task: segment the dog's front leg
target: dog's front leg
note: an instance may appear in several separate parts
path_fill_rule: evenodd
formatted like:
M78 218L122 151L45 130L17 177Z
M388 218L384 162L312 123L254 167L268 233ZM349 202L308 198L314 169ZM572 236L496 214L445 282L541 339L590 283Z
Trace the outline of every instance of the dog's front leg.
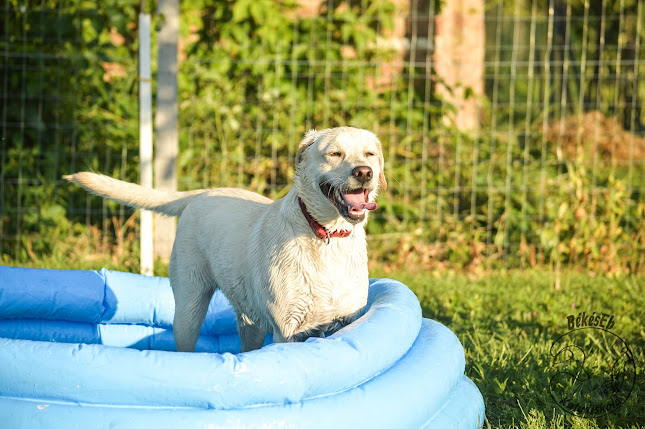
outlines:
M212 288L202 285L198 287L190 287L184 278L181 284L177 280L171 281L175 300L175 310L173 324L173 330L177 351L182 352L194 352L208 308L210 300L214 292Z
M246 314L242 313L236 315L238 327L238 332L241 342L241 346L240 353L260 349L264 343L264 341L267 333L257 326L254 322L250 320Z

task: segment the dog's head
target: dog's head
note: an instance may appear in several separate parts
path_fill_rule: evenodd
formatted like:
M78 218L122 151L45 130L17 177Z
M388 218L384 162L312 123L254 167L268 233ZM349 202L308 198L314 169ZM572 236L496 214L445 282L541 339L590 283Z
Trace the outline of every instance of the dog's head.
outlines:
M376 209L375 201L379 187L383 189L387 186L383 170L383 156L380 142L374 134L365 130L348 127L340 127L320 131L312 130L307 132L297 151L295 184L297 192L314 218L323 225L333 224L339 217L351 224L357 224L366 220L368 211Z

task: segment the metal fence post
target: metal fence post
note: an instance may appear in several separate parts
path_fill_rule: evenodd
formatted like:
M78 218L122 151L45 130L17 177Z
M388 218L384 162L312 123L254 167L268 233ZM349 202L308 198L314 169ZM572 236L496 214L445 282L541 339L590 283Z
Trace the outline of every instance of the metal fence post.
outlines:
M176 162L178 150L178 91L177 86L178 60L177 56L179 25L179 0L158 0L158 13L164 17L163 24L158 34L157 104L155 119L155 130L156 134L154 164L155 188L167 191L177 191L177 171ZM154 250L155 256L167 260L170 256L176 232L176 220L162 215L155 215Z
M139 16L139 129L140 141L139 145L140 163L140 185L147 187L153 187L153 172L152 163L153 145L152 122L152 92L151 71L150 14L145 13L142 1L142 12ZM151 211L141 210L140 217L141 232L140 241L140 270L142 274L153 275L153 216Z

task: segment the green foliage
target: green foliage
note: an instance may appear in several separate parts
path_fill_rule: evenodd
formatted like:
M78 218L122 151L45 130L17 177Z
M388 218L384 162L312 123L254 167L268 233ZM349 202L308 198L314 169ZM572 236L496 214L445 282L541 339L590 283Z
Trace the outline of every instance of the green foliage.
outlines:
M455 333L464 347L466 356L466 375L472 379L481 391L486 405L486 421L483 428L525 428L533 429L556 428L642 428L645 412L641 405L645 391L644 385L637 380L643 380L643 366L638 364L645 358L645 333L642 327L642 297L645 290L645 279L642 275L630 277L593 277L568 271L558 274L537 270L502 272L476 277L461 274L429 273L410 274L407 269L400 268L391 273L376 267L370 274L376 277L393 277L409 286L419 298L424 316L440 321ZM636 362L636 384L626 403L614 412L597 417L575 417L561 409L554 401L549 391L549 380L553 359L550 349L556 339L568 331L566 316L584 311L615 315L616 324L612 330L623 339L630 348ZM600 364L605 365L606 356L588 353L586 367L592 368Z
M645 96L645 81L633 72L633 62L643 55L634 48L645 35L645 16L639 12L639 0L625 0L617 2L570 0L495 0L486 2L486 19L497 22L495 26L487 26L486 38L496 43L486 53L486 76L514 76L509 79L489 79L486 83L489 96L495 92L497 100L506 120L512 119L516 122L533 119L527 115L525 101L531 92L534 101L542 99L546 89L549 97L541 108L555 117L583 112L595 108L617 116L625 129L645 130L645 113L640 102ZM534 52L534 64L530 63L530 50L527 41L533 36L539 46ZM543 68L545 58L549 61L548 76ZM533 81L526 78L531 71L536 75ZM567 101L562 112L559 102L563 99ZM548 12L551 8L552 12L551 25ZM549 25L553 35L549 41ZM547 57L547 45L551 47Z
M592 179L589 169L579 163L568 164L567 174L550 179L553 185L546 204L548 220L540 231L540 243L551 261L579 266L595 267L602 272L615 272L627 269L633 272L640 272L643 268L643 260L637 256L645 251L645 228L642 222L645 206L645 201L633 201L627 197L625 183L609 175L594 187L589 183ZM628 261L627 267L622 266L621 261Z
M136 35L129 27L136 19L138 1L100 2L57 1L29 2L11 0L4 11L3 21L8 25L4 32L10 37L0 40L0 51L12 54L3 56L4 85L7 109L3 110L3 156L0 180L3 184L0 241L2 253L13 254L17 260L27 260L26 254L47 254L65 235L63 229L68 227L61 209L74 221L82 219L74 209L80 192L57 186L61 176L79 169L90 169L133 180L137 177L136 169L125 170L124 165L131 162L128 155L137 151L137 112L136 95L133 91L136 77ZM97 210L103 206L103 202L87 200L86 210ZM34 240L35 233L40 234L39 244L29 248L25 240ZM51 221L55 217L62 225L52 229Z
M248 185L259 192L277 192L288 183L294 150L306 129L352 124L358 126L370 127L379 120L365 108L364 100L372 100L376 95L367 82L378 66L377 55L373 42L378 34L374 27L391 28L391 4L384 2L367 2L367 9L338 2L337 10L325 11L308 18L294 19L295 2L265 1L182 3L186 18L183 33L185 38L195 41L186 47L187 61L183 62L179 81L181 100L181 123L186 125L181 136L182 156L179 164L182 175L189 185Z
M644 194L640 193L645 175L640 152L607 166L591 134L568 135L568 143L552 132L553 124L569 115L582 93L584 105L616 117L625 143L633 136L639 149L640 105L632 108L632 75L623 67L621 87L602 77L617 72L613 46L620 45L622 58L629 60L634 55L635 1L624 1L624 19L606 19L607 26L620 26L619 36L608 31L603 57L593 42L598 35L596 3L591 4L585 31L583 2L555 3L558 26L569 16L572 65L582 54L581 32L587 31L587 62L603 59L606 68L588 68L584 80L562 79L560 51L552 53L554 67L548 75L536 65L533 80L528 79L526 35L530 32L531 2L488 4L486 17L499 25L500 45L489 27L486 69L487 99L482 100L482 128L474 133L462 133L441 119L445 112L455 110L434 92L438 76L422 62L395 65L399 54L378 44L393 29L394 5L389 2L362 0L323 2L315 13L305 16L297 12L297 1L257 0L189 0L181 2L179 93L179 189L214 186L240 186L276 198L284 195L292 178L294 150L306 130L347 124L375 131L384 145L389 188L379 199L379 210L370 217L371 255L380 263L423 269L435 267L472 270L549 265L554 267L581 266L599 272L639 272L645 264ZM88 238L98 234L102 248L117 252L124 224L136 236L136 224L128 223L133 211L87 195L80 189L62 184L59 176L85 168L134 182L138 178L137 25L139 2L131 0L101 2L75 1L20 2L11 0L6 8L7 38L0 40L5 72L1 74L8 108L3 111L0 234L1 253L24 262L61 249L59 245L84 231ZM538 6L534 29L539 46L546 46L547 9ZM513 51L496 52L496 46L512 45L516 28L521 42L515 46L516 64L511 65ZM630 109L618 111L599 100L611 100ZM563 92L567 101L565 111L558 110ZM605 15L616 14L616 5L608 5ZM603 124L602 134L616 132ZM580 126L566 123L568 132ZM503 19L516 14L522 19Z
M628 192L628 179L623 173L604 167L582 157L562 163L549 143L540 133L529 136L514 132L492 140L489 136L476 138L456 133L448 137L436 136L443 144L425 163L421 147L390 169L390 174L400 180L396 189L391 188L380 200L381 212L373 216L368 227L371 233L371 253L378 261L395 266L406 264L413 270L440 268L465 269L474 271L506 267L532 267L546 264L556 269L574 266L605 273L640 272L645 268L645 226L640 220L645 212L645 199L641 194ZM427 188L418 188L400 179L408 177L413 179L426 176ZM391 239L393 231L403 232L398 239Z

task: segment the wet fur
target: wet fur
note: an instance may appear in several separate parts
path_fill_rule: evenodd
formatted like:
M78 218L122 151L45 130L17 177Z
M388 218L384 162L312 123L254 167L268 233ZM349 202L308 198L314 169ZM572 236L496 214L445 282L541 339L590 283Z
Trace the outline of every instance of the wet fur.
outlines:
M323 180L343 189L360 187L350 173L355 166L366 165L373 169L374 177L363 186L369 190L369 201L375 201L379 187L385 187L381 146L376 136L368 131L347 127L307 132L297 150L294 185L284 198L275 201L242 189L220 188L183 192L161 192L93 173L83 172L65 177L95 194L131 206L180 217L169 267L169 276L175 299L174 333L178 351L194 351L210 300L215 290L220 288L236 310L242 352L261 348L267 332L273 333L275 342L301 341L310 336L335 331L361 315L367 302L368 282L366 240L364 227L367 217L359 222L344 218L318 187ZM353 230L349 238L332 238L329 243L314 236L298 205L298 195L302 199L312 216L329 231ZM342 152L342 157L330 156L331 151Z

